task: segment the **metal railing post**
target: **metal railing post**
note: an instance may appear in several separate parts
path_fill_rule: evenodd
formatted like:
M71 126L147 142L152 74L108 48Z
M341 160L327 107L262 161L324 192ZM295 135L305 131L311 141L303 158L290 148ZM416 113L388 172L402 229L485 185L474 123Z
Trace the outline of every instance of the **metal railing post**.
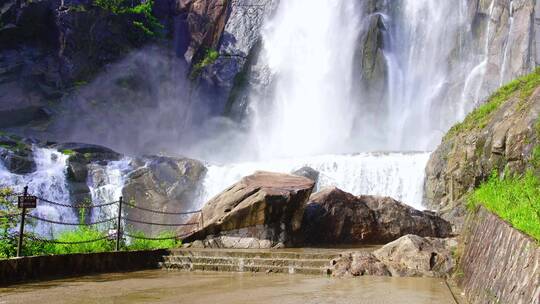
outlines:
M26 209L23 205L21 216L21 219L19 232L19 236L17 250L17 257L21 257L23 243L24 233L25 217ZM24 194L22 194L26 197L28 193L28 186L25 186L24 189Z
M116 251L119 251L120 247L121 228L121 217L122 207L123 197L120 197L119 200L118 216L117 221L116 241Z

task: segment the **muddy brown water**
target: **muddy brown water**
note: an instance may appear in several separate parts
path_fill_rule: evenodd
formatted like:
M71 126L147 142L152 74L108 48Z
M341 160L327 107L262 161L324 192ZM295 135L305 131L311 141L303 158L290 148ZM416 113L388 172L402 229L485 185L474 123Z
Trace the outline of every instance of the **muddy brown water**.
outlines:
M352 303L359 304L406 303L423 304L433 303L442 304L454 304L451 293L443 280L422 278L398 278L366 277L341 279L313 276L240 273L202 273L156 270L98 275L17 285L0 289L0 304L17 303L60 304L65 303L98 304L151 303L187 303L218 304L247 303L268 304Z

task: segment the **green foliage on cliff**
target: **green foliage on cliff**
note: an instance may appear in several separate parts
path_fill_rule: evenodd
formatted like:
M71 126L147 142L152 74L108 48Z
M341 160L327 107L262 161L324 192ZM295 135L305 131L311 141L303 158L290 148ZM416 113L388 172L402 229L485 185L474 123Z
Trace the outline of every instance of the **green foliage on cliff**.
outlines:
M540 242L540 179L531 172L527 172L524 176L513 176L500 179L495 171L489 180L483 184L470 195L468 201L468 208L473 209L480 205L482 205L492 212L498 215L503 219L509 222L515 228L531 236Z
M204 57L195 64L194 64L189 78L192 80L196 79L201 73L204 68L212 64L218 59L219 55L219 54L216 50L212 49L207 49Z
M137 5L132 6L133 1L121 0L94 0L94 4L99 7L114 14L120 15L121 14L131 14L138 15L143 18L139 21L132 21L133 26L148 36L159 37L163 27L152 13L154 2L153 0L146 0Z
M502 105L512 97L516 96L523 100L529 98L534 91L540 84L540 68L538 68L532 73L517 79L507 84L490 96L486 103L477 108L468 115L463 122L457 124L452 127L445 136L445 140L463 132L475 129L483 129L489 122L493 113Z

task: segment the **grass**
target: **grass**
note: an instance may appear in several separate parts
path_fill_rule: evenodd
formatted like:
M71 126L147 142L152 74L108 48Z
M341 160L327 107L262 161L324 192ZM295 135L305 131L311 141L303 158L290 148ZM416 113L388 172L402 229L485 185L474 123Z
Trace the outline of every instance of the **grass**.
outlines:
M496 173L493 173L489 180L483 184L470 195L468 199L468 209L475 209L478 205L482 205L508 222L515 228L531 236L540 244L540 179L530 171L522 176L513 176L500 179Z
M530 161L532 165L536 170L540 170L540 117L539 117L535 125L536 138L537 142L537 143L533 150L531 157L531 161Z
M507 84L490 96L486 103L482 105L473 111L466 117L464 121L453 126L444 137L447 139L463 132L475 129L483 129L488 124L492 114L513 96L519 94L519 98L523 101L529 98L537 87L540 86L540 68L537 68L534 72L525 76L519 78Z

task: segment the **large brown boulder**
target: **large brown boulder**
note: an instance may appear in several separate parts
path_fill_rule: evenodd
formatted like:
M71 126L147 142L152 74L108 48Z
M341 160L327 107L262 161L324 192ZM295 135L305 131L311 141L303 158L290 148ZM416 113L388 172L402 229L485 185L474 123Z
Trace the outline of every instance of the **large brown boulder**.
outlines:
M443 237L449 236L451 229L450 224L433 213L428 211L419 211L388 197L366 196L355 196L332 186L323 190L311 196L305 212L302 225L303 235L306 243L311 245L330 244L383 244L394 240L406 234L414 234L422 236Z
M292 175L266 172L258 172L246 177L209 201L202 210L203 228L188 237L183 241L188 242L196 240L203 240L204 245L211 247L227 247L244 248L280 246L293 244L301 226L304 207L314 187L314 182L306 178Z

